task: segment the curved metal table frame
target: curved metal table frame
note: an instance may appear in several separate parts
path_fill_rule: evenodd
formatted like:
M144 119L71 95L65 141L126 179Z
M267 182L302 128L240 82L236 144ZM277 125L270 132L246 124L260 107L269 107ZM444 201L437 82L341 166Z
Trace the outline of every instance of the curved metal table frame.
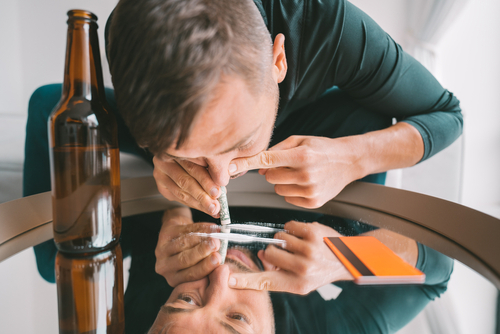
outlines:
M273 186L267 183L264 178L256 173L247 173L247 175L231 181L228 187L230 206L265 207L317 212L348 218L391 230L407 236L459 261L480 273L500 289L500 243L497 238L500 234L500 220L470 208L451 202L420 194L373 184L358 182L349 185L336 197L320 208L312 210L295 207L285 202L283 198L275 194ZM0 262L25 249L52 238L52 213L50 192L47 192L0 204ZM122 217L167 209L172 203L161 196L152 177L130 179L122 180Z

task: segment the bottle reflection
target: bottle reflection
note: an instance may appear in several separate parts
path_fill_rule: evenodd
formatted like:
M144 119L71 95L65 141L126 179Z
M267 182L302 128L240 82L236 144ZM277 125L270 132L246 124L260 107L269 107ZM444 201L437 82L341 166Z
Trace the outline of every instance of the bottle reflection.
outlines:
M104 333L124 333L124 317L123 264L122 252L119 245L109 250L91 256L79 257L71 257L60 252L56 256L56 279L58 296L59 330L60 334L91 333L99 334Z

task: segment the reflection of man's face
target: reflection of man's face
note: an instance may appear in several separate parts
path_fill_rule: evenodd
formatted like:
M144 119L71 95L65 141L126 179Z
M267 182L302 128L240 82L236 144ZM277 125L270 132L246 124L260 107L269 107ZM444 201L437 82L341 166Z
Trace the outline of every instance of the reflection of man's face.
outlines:
M255 272L259 270L257 266L251 259L248 252L234 249L229 249L226 259L226 264L220 266L208 276L198 281L180 284L172 292L166 303L160 311L150 332L155 334L178 333L270 333L274 332L274 317L269 295L266 291L244 290L237 290L229 288L228 281L231 272Z

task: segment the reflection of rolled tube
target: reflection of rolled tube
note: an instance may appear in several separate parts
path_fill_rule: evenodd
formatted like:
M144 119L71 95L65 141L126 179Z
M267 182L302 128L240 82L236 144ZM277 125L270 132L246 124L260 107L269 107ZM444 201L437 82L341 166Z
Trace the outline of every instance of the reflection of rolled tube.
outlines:
M220 217L221 225L223 226L221 230L222 233L230 233L230 229L224 228L231 223L228 204L227 195L227 190L223 185L221 188L221 194L218 199L221 208L219 213ZM221 240L219 251L222 259L220 264L224 264L227 251L228 244L228 240Z
M124 304L122 252L119 245L110 250L86 257L70 257L60 252L56 256L56 278L58 297L59 323L60 333L68 334L85 333L124 333Z
M225 263L226 253L227 255L228 241L226 240L221 240L219 251L220 256L221 254L222 261L221 259L221 264L223 264Z
M224 240L224 239L220 241L219 255L220 253L221 257L221 264L224 264L227 252L228 244L228 240ZM230 233L230 230L228 229L223 226L221 230L222 233Z

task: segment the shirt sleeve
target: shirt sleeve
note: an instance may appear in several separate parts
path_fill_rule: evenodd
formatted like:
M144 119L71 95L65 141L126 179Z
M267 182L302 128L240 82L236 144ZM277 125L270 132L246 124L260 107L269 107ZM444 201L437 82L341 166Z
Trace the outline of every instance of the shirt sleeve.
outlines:
M328 72L332 85L336 85L347 92L350 96L362 105L376 112L392 116L417 128L423 139L425 151L422 161L426 159L448 146L462 133L463 120L458 100L452 93L445 89L441 85L427 69L407 53L367 15L352 4L346 2L342 32L334 58Z
M419 252L417 267L426 274L426 282L421 285L395 285L361 286L357 285L352 282L336 282L335 285L341 287L342 291L337 299L326 301L321 298L317 292L304 296L285 294L271 294L275 315L276 333L352 333L383 334L396 333L421 312L430 301L438 297L445 292L453 269L453 260L421 244L418 244Z

